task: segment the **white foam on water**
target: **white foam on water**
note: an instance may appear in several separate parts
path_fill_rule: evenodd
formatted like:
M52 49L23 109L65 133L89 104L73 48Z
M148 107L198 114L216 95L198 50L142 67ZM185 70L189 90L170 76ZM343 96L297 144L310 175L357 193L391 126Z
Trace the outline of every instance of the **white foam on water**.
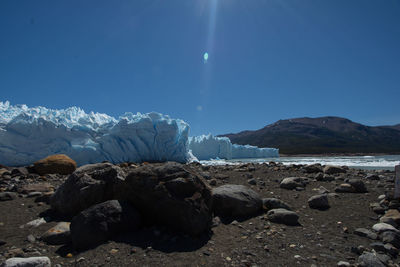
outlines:
M395 166L400 164L400 155L386 155L384 156L341 156L331 157L323 156L319 157L315 156L305 157L285 157L275 158L253 159L246 159L226 160L216 159L205 161L201 161L202 164L207 165L237 165L250 162L257 163L280 162L286 165L294 164L309 165L319 163L322 165L329 165L346 166L354 168L367 169L381 169L394 170Z

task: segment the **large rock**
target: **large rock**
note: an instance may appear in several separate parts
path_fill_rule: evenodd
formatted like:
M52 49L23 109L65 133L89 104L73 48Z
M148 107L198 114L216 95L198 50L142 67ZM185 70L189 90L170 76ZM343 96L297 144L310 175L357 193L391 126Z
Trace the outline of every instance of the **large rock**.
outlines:
M16 257L14 258L10 258L5 261L2 265L0 265L2 267L51 267L51 262L49 258L47 257L39 257L21 258Z
M342 173L346 173L346 170L343 168L339 166L336 166L328 165L323 168L323 172L327 174L333 174Z
M85 165L79 168L72 174L68 177L66 181L62 184L51 198L50 203L52 208L61 214L73 216L77 214L81 211L93 205L112 199L119 199L118 195L122 190L124 186L123 183L126 175L120 167L107 163L100 163L98 164L93 164Z
M146 219L156 223L162 224L186 233L190 235L199 235L209 230L212 222L211 199L211 190L202 177L189 166L184 165L172 162L168 162L164 164L150 164L141 166L130 171L125 181L123 191L122 198L128 200Z
M242 185L234 185L228 184L213 189L212 193L213 205L213 210L216 215L222 217L236 218L245 217L251 216L257 214L261 210L262 206L262 200L258 194L258 193L247 187Z
M73 218L70 226L72 243L74 248L78 250L88 249L96 246L112 238L117 234L127 230L134 231L138 228L141 222L141 218L138 212L128 203L115 200L111 200L93 206L83 211L78 215Z
M52 155L38 161L34 163L34 168L37 173L41 175L50 174L59 174L66 175L70 174L75 171L75 170L77 166L75 161L70 158L66 155L62 154L58 154L56 155Z
M268 220L272 221L271 222L284 224L289 225L299 225L298 220L299 217L295 212L280 208L278 209L273 209L268 211L267 214Z
M47 231L41 236L41 240L51 245L58 245L65 244L71 241L70 230L70 223L68 222L61 222Z
M291 190L296 188L299 187L304 187L305 185L305 183L304 178L300 177L287 177L289 178L285 178L281 181L280 186L282 188Z

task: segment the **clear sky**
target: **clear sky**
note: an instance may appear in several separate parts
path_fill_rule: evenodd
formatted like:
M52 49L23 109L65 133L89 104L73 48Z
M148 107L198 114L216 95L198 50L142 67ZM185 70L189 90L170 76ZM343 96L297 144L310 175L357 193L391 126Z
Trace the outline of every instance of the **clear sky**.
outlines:
M41 105L52 108L81 107L86 111L97 111L117 116L127 111L144 113L155 111L185 120L191 125L192 135L207 133L220 134L260 128L277 120L297 117L340 116L369 125L400 124L400 0L394 0L203 0L143 0L111 1L89 0L81 1L1 0L0 5L0 101L8 100L13 104Z

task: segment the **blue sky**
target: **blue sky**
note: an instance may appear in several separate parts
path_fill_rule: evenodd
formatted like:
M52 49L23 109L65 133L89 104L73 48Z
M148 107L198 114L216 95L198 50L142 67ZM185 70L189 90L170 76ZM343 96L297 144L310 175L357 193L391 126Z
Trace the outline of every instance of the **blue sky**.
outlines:
M235 0L167 0L103 1L96 0L76 1L24 1L2 0L0 4L0 101L8 100L13 104L41 105L52 108L79 106L87 111L96 111L118 116L126 111L143 112L157 111L189 122L194 136L203 133L221 134L249 129L257 129L281 119L307 116L314 117L331 115L344 117L369 125L400 124L400 0L325 0L259 0L255 1ZM206 51L209 56L205 64L203 56Z

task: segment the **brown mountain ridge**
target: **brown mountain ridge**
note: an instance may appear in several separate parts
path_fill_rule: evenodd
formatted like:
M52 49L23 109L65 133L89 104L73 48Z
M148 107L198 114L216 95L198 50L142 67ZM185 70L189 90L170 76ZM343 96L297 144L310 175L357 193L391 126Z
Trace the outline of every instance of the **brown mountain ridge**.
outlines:
M360 124L344 118L328 116L329 117L310 118L306 117L283 120L280 120L261 129L253 131L244 131L234 134L233 133L221 135L230 138L231 142L244 145L247 144L263 147L274 147L279 149L281 154L314 154L337 153L400 153L400 124L392 126L368 126Z

